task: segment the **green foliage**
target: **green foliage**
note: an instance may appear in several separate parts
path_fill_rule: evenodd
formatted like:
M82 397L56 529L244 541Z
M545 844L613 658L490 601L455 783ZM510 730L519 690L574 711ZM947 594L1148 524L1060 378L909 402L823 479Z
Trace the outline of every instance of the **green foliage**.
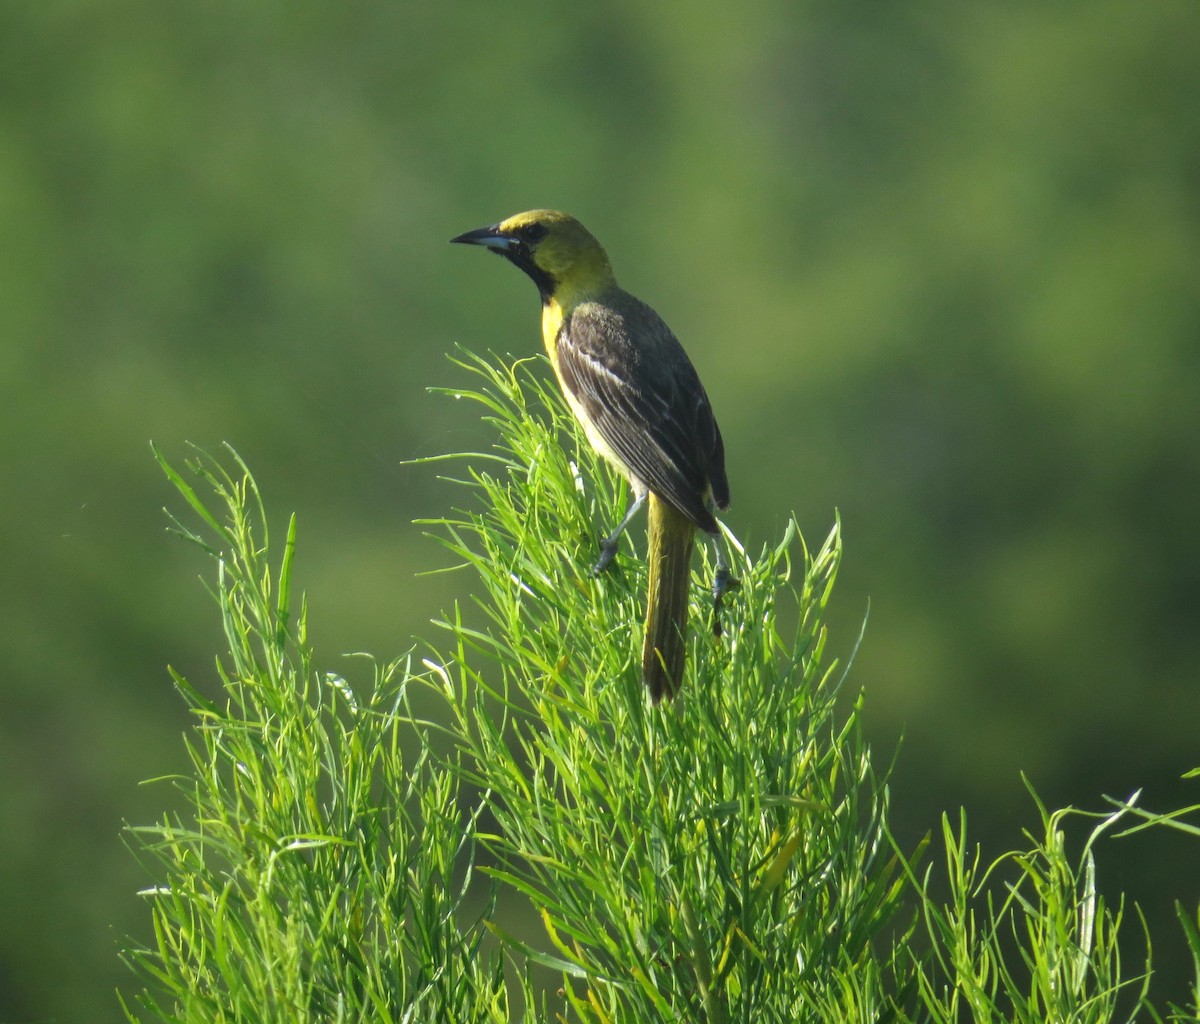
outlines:
M841 557L838 528L813 553L790 522L779 543L751 556L730 536L743 586L728 598L715 636L706 560L694 578L688 678L674 705L650 706L637 669L645 569L628 551L599 579L590 574L598 532L623 509L624 489L573 432L573 420L532 359L509 366L466 356L459 364L480 382L448 393L481 405L497 440L488 454L455 457L465 507L427 524L476 582L474 600L441 620L442 642L376 670L361 694L339 676L321 672L309 643L305 602L292 603L295 519L274 562L262 500L246 466L233 454L188 462L205 495L159 457L202 528L174 525L217 560L215 590L229 651L217 666L224 696L213 702L177 674L176 681L196 720L188 742L194 772L174 780L190 811L130 832L156 883L147 890L157 943L126 954L146 985L126 1009L130 1019L172 1021L669 1021L956 1022L960 1020L1105 1024L1150 1013L1144 972L1124 974L1116 946L1123 916L1097 889L1094 844L1128 807L1104 819L1072 860L1065 831L1075 812L1041 812L1042 836L984 868L960 827L944 826L947 877L937 880L889 835L887 789L860 733L861 700L838 700L841 681L822 623ZM544 936L533 941L496 912L500 893L529 902ZM550 969L562 980L556 993L535 990L533 969ZM1181 915L1198 959L1195 922Z
M926 897L922 911L931 942L935 971L922 976L922 1004L935 1024L951 1024L965 1018L979 1023L1009 1021L1033 1024L1054 1021L1094 1024L1136 1018L1146 1007L1149 971L1125 978L1116 941L1123 916L1121 907L1112 910L1097 889L1093 844L1117 816L1105 820L1091 832L1078 862L1068 855L1065 823L1080 812L1067 810L1050 813L1039 803L1044 836L1028 835L1031 847L1003 855L986 867L967 843L965 814L956 830L947 818L943 826L949 899L943 904ZM1119 1010L1119 998L1126 987L1135 991L1122 1005L1133 1008L1127 1019Z
M1138 823L1128 827L1118 835L1125 837L1152 828L1165 828L1180 832L1192 839L1200 839L1200 803L1167 812L1154 812L1135 805L1134 799L1122 802L1112 801L1120 811L1141 819ZM1182 927L1193 970L1190 987L1190 1007L1171 1004L1171 1020L1194 1021L1200 1018L1200 907L1193 911L1176 899L1174 905L1177 917ZM1200 767L1186 773L1185 778L1193 779L1200 778Z
M304 605L290 605L290 579L296 543L293 516L277 568L271 565L265 510L248 469L229 452L232 471L203 454L188 463L224 513L222 518L159 456L165 471L207 529L203 535L175 520L179 533L205 548L218 561L216 590L229 654L218 665L224 699L211 702L177 673L175 679L196 720L188 745L194 773L174 780L191 810L190 820L166 819L156 826L130 829L136 845L162 883L144 891L153 912L157 947L130 951L127 958L153 984L136 999L145 1018L176 1022L402 1020L508 1021L498 962L479 955L483 933L479 913L466 905L475 849L451 764L434 764L427 747L408 755L412 723L402 711L407 673L400 662L377 667L367 696L358 698L341 677L314 673Z
M528 372L528 362L506 371L477 361L488 387L463 394L485 405L500 436L496 468L466 474L484 509L441 522L452 550L476 569L481 582L481 627L461 614L444 624L453 639L448 658L428 661L452 714L450 726L470 780L489 793L497 829L483 838L497 859L494 875L528 896L537 907L556 954L534 958L565 971L567 1000L582 1020L844 1020L848 1001L866 1018L884 1001L874 979L890 960L877 943L893 920L904 883L899 859L885 839L886 791L874 773L859 727L857 706L839 723L833 665L825 666L822 618L841 556L837 529L814 555L804 550L793 521L778 546L735 564L743 584L722 611L723 635L707 629L709 563L694 582L689 674L675 706L654 709L646 700L636 666L646 582L641 561L629 558L617 573L594 580L589 572L597 527L619 516L624 499L587 445L575 448L576 467L558 441L571 428L563 404ZM799 603L794 637L780 634L781 607Z

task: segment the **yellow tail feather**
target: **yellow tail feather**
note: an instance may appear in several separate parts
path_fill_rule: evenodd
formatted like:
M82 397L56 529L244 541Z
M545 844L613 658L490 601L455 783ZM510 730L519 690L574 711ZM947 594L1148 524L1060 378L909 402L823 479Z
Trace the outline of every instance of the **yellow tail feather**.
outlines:
M642 661L643 680L655 703L676 696L682 684L686 659L687 626L691 557L694 545L695 527L690 521L652 493L649 497L648 533L648 593Z

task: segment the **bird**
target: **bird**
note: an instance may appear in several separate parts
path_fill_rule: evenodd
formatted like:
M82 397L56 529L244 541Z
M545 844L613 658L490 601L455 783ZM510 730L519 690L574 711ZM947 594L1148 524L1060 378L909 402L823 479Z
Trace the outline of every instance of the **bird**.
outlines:
M482 246L505 258L534 280L542 302L541 326L545 348L562 393L592 446L628 480L631 490L630 506L614 530L602 539L594 572L598 575L614 561L620 536L641 508L648 504L648 585L641 676L654 704L676 697L682 686L685 668L690 566L697 529L713 539L717 565L713 583L714 627L719 633L717 614L723 594L736 585L720 543L720 529L715 513L728 509L730 499L723 440L707 394L685 349L655 310L617 285L606 250L578 220L560 211L543 209L520 212L492 225L459 234L450 242Z

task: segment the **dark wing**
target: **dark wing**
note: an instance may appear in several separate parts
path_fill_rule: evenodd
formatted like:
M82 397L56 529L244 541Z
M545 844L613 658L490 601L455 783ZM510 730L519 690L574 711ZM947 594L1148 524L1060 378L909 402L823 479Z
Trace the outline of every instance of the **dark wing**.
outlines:
M632 475L706 532L716 532L717 525L706 503L710 496L719 508L728 506L723 444L707 395L685 351L658 315L649 307L623 292L606 301L580 304L565 320L556 345L559 373L591 424Z

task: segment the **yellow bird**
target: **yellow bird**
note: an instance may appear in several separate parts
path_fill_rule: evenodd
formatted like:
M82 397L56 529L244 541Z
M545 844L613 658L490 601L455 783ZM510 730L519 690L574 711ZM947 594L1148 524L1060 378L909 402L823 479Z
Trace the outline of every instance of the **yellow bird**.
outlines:
M486 246L526 272L541 294L543 341L563 393L593 446L629 479L634 499L615 531L601 541L601 554L594 571L601 572L613 561L622 531L649 497L649 580L642 662L643 680L654 702L676 695L682 685L685 662L690 565L696 528L713 537L717 563L713 589L715 604L734 583L722 551L714 510L726 510L729 502L723 443L707 394L686 352L656 311L617 286L605 249L579 221L559 211L533 210L455 237L452 242Z

